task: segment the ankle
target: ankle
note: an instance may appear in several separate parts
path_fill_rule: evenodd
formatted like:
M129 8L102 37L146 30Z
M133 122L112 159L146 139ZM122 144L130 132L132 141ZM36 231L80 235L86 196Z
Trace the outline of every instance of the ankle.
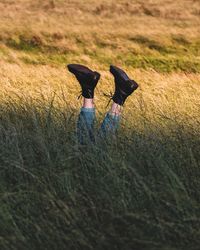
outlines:
M121 105L117 104L118 103L113 102L112 106L109 112L110 115L119 116L121 113Z
M94 108L94 99L92 98L84 98L83 103L83 108Z

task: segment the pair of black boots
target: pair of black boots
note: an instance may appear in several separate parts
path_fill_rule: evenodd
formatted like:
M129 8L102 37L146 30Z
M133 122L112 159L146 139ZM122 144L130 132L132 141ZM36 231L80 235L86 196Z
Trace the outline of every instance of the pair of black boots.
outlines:
M82 96L86 98L93 98L94 96L94 90L100 78L100 74L98 72L90 70L89 68L82 65L76 64L70 64L67 66L69 71L74 74L76 78L79 82L81 86L82 90ZM113 74L115 82L115 91L112 100L116 103L120 105L123 105L127 97L131 94L138 88L138 84L133 80L131 80L123 70L115 66L110 65L110 72Z

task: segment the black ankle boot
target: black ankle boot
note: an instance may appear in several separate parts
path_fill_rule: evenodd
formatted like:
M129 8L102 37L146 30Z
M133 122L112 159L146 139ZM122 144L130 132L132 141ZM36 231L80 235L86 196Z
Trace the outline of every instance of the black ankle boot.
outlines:
M90 70L90 69L82 65L76 64L70 64L66 66L70 72L73 73L80 84L82 89L82 96L86 98L93 98L94 96L94 90L100 78L100 74L98 72Z
M113 74L115 82L115 92L112 98L114 102L120 105L123 105L127 97L133 93L138 87L138 85L135 81L130 79L124 71L119 68L115 66L111 65L110 68L110 72Z

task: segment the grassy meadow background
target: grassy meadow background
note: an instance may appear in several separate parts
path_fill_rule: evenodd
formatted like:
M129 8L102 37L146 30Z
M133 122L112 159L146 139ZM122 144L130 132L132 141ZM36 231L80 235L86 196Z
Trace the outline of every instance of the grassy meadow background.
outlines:
M200 245L200 69L200 0L129 0L87 0L83 1L73 0L0 0L0 249L32 249L131 250L158 250L191 249L198 250ZM108 98L104 95L114 91L113 79L108 70L111 63L127 70L128 74L140 84L140 88L130 97L125 105L118 136L110 141L99 141L95 145L81 146L77 144L75 133L76 122L81 102L77 97L79 93L79 85L65 67L69 63L80 63L100 72L102 77L97 87L95 98L98 128L107 110Z

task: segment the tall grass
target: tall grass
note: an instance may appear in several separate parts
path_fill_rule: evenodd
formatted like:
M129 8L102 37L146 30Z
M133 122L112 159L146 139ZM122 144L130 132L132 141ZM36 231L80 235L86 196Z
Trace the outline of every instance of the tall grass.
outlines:
M185 120L185 124L174 120L169 123L168 119L161 115L161 121L156 127L144 116L137 125L129 127L126 119L122 120L121 128L116 138L106 141L97 140L96 144L82 146L77 143L75 131L77 111L66 107L62 108L54 104L53 99L48 101L39 101L32 98L21 98L20 100L12 99L6 103L2 103L0 109L0 163L1 207L0 211L1 249L127 249L198 249L200 242L200 193L199 189L200 181L200 161L199 154L200 148L199 129ZM144 113L142 107L138 112Z

